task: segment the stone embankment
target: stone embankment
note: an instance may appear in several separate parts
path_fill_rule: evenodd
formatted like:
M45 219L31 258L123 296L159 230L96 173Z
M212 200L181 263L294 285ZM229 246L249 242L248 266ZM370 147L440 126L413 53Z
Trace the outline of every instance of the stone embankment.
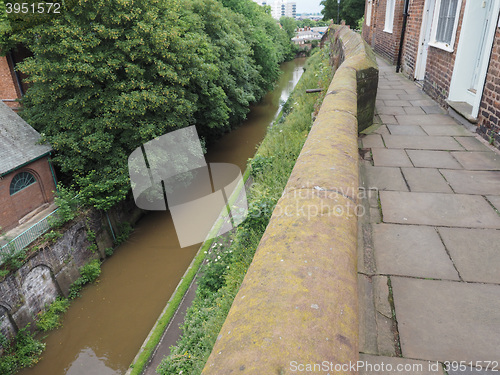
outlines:
M374 55L359 35L344 27L331 29L332 65L336 70L325 99L291 175L282 197L278 203L239 292L236 297L203 372L207 375L236 373L257 374L282 374L298 371L307 371L307 366L328 364L335 373L354 373L348 369L338 372L338 367L358 360L357 246L358 170L358 132L372 124L378 77L378 70Z

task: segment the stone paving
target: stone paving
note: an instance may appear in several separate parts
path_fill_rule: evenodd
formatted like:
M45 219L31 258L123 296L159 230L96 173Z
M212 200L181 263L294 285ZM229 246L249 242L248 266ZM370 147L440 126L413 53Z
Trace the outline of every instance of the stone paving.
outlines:
M361 187L368 193L363 201L365 214L360 217L358 270L360 310L360 360L372 365L384 363L385 367L361 368L359 374L441 374L456 375L500 373L500 210L500 154L479 137L460 125L415 84L396 72L394 67L379 58L380 76L376 106L375 125L360 137L363 159L361 163ZM446 361L459 361L447 370Z

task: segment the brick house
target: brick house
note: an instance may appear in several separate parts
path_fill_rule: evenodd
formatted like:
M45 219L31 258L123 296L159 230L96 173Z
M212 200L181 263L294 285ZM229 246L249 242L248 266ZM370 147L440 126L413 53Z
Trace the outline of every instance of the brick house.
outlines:
M500 147L500 26L500 0L365 0L365 22L362 33L364 39L381 55L397 66L397 70L422 84L423 90L445 107L449 107L477 126L477 132Z
M4 103L0 103L0 227L4 231L15 227L23 217L48 203L53 201L56 181L49 159L49 155L52 150L50 146L39 144L40 134L30 126L18 115Z

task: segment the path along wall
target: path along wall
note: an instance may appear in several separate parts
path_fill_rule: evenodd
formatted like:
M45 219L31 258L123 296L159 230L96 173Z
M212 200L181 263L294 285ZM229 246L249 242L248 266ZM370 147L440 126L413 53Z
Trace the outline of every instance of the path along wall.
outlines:
M372 124L378 74L374 55L360 36L344 27L331 29L332 64L337 69L324 101L282 196L277 205L247 273L203 371L204 375L239 374L288 374L307 370L306 366L315 364L329 366L330 373L345 374L355 373L347 365L358 360L358 322L356 257L357 249L358 169L358 131ZM344 370L338 371L343 364Z

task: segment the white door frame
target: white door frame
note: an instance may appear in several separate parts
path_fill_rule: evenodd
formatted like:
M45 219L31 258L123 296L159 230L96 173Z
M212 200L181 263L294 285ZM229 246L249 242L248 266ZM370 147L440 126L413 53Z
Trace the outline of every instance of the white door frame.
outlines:
M427 53L424 54L423 50L425 47L424 45L427 38L427 43L429 43L431 32L431 28L436 0L425 0L423 11L422 20L419 38L416 61L415 65L414 78L417 80L423 80L425 76L426 67L427 59Z
M472 103L472 111L471 116L477 118L484 88L485 80L489 64L495 34L498 22L498 17L500 9L500 0L493 0L492 13L493 15L486 33L484 51L484 56L480 66L477 90ZM471 54L464 45L461 40L459 40L455 62L455 66L453 72L450 84L449 96L448 99L454 101L454 90L457 85L456 82L461 79L460 75L457 71L456 66L460 61L460 57L463 54ZM464 13L464 17L462 24L461 32L467 32L467 30L473 27L476 21L467 16L469 8L473 3L475 4L480 0L470 0L466 2L466 7Z

